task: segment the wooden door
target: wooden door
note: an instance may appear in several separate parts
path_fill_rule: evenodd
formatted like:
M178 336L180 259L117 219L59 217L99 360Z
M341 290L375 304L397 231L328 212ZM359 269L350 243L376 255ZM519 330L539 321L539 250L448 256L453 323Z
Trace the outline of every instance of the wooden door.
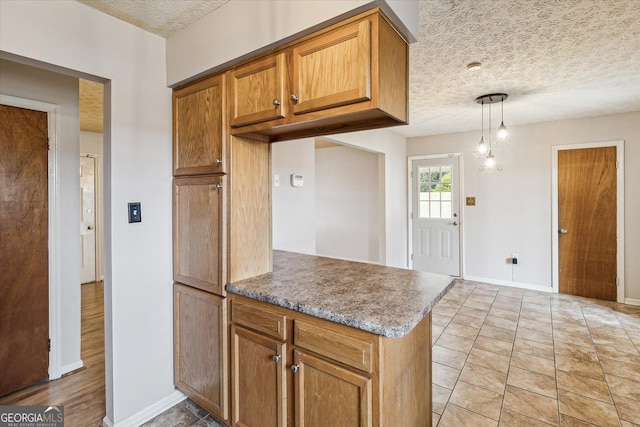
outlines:
M196 175L226 172L226 115L224 110L225 98L225 75L217 75L203 81L175 91L173 95L173 123L174 175Z
M294 114L299 114L371 100L371 21L368 19L350 24L312 39L293 48L293 73L292 92L297 98L293 108Z
M228 420L228 387L227 330L226 299L181 284L174 284L174 347L175 351L174 364L175 386L200 406L223 420Z
M0 396L48 378L48 339L49 335L48 310L48 130L47 113L0 105L0 341Z
M225 244L225 233L223 209L225 176L215 176L174 178L174 280L186 284L220 295L224 295L224 286L226 282L226 261L224 248Z
M294 374L295 388L295 414L297 427L335 426L346 427L367 427L372 425L372 395L371 380L367 377L299 350L294 351L294 365L298 367L298 371Z
M286 116L286 107L288 100L285 91L286 66L285 53L280 53L250 63L230 71L231 87L231 99L230 104L231 116L230 123L232 127L242 126L282 118Z
M559 292L593 298L615 301L617 296L617 223L617 194L616 147L604 147L558 151L558 162Z
M286 400L284 396L286 376L285 372L286 360L286 344L233 325L231 329L232 341L232 384L231 389L233 405L232 425L240 427L262 426L267 427L284 427L286 423Z
M455 157L438 159L421 159L412 161L412 210L411 215L412 237L412 268L418 270L439 273L454 276L460 276L460 245L459 190L460 186L459 173L459 158Z

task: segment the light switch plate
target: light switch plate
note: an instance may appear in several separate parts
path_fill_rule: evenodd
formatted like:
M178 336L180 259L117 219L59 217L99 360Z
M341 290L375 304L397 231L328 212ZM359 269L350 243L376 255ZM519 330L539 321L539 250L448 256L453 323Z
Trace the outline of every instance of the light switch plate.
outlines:
M141 203L139 202L131 202L133 203L128 203L128 222L131 223L141 222Z

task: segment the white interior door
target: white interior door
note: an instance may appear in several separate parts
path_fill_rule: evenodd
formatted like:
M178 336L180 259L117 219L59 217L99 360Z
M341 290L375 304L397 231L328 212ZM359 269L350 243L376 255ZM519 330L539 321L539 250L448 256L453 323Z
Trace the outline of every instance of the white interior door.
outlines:
M426 271L456 276L460 276L460 236L459 195L460 184L459 173L459 156L445 158L412 160L412 210L411 214L412 236L412 269Z
M96 281L96 232L95 227L96 223L95 204L95 172L96 170L95 157L87 156L80 156L80 185L81 195L80 199L81 213L81 222L80 226L81 232L82 259L81 270L81 283L88 283Z

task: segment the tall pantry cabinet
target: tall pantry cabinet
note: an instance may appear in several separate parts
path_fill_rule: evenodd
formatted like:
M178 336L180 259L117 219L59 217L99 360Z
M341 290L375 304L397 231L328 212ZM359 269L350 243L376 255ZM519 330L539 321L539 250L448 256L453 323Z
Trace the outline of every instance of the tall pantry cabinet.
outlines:
M175 90L173 94L173 176L174 308L175 386L201 406L222 420L229 420L228 325L225 283L271 271L271 235L269 182L270 144L242 137L230 137L227 132L226 91L226 74L218 74Z

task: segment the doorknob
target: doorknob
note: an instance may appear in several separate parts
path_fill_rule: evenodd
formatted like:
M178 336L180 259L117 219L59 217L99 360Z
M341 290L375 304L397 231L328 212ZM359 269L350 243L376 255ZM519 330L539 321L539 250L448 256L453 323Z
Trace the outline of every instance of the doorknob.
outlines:
M455 226L459 225L458 224L457 221L454 221L453 224Z
M559 231L560 234L567 234L568 232L568 230L566 229L562 229L562 227Z
M87 227L88 230L93 230L94 228L94 227L90 225L88 226Z

